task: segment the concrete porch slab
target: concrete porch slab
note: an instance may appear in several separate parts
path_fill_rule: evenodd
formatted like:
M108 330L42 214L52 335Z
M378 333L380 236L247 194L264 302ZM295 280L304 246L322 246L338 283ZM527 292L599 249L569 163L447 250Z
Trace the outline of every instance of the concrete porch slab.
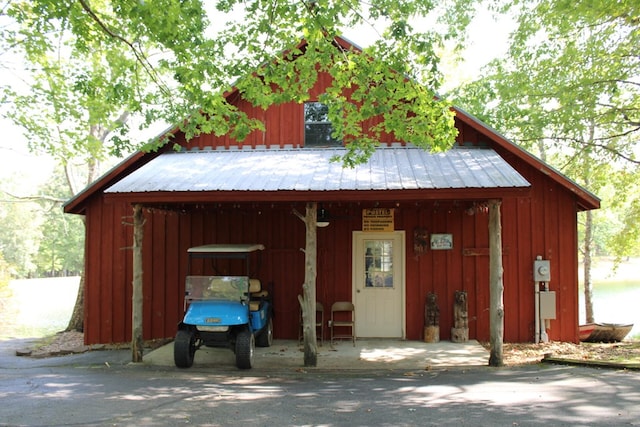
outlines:
M375 339L356 340L355 346L349 341L338 341L332 346L327 342L318 347L318 366L310 369L339 370L380 369L423 370L427 369L460 366L488 366L489 352L476 341L472 340L466 343L456 343L445 341L434 343L425 343L418 341ZM294 340L274 340L273 345L267 348L256 347L254 359L254 369L270 370L285 369L304 369L303 345ZM203 367L235 369L235 356L231 349L202 347L196 353L193 367ZM143 356L144 363L159 366L174 366L172 342Z

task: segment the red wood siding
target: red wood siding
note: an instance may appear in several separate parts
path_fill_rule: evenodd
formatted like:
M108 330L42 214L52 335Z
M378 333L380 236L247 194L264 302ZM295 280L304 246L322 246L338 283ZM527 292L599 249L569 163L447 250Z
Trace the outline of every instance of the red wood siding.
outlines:
M299 311L297 300L304 277L304 224L290 212L295 208L302 212L305 205L273 204L226 204L186 207L184 211L146 210L144 246L144 339L172 337L182 316L182 299L188 247L213 242L225 243L260 242L266 246L257 276L265 286L272 285L275 309L275 338L297 338ZM470 338L484 341L489 339L488 214L482 211L467 214L472 201L416 201L388 205L396 208L396 229L406 230L406 333L408 339L421 340L425 297L429 291L438 294L441 316L441 339L449 339L453 320L453 297L456 290L468 291ZM510 342L533 341L533 291L532 262L539 253L552 261L551 289L558 292L558 320L552 321L550 339L575 341L577 334L577 268L574 203L566 192L531 173L528 179L538 181L532 198L508 198L503 201L502 210L505 296L505 341ZM129 341L131 326L131 226L121 225L131 215L131 208L125 204L105 203L95 198L88 211L87 231L88 235L85 338L88 343ZM361 229L361 211L372 203L325 203L325 207L335 218L329 227L318 230L318 265L317 298L328 307L335 300L351 300L352 231ZM429 251L419 256L413 253L413 230L417 227L425 228L429 233L453 233L454 249L450 251ZM205 272L201 264L193 273Z
M89 342L124 342L130 337L131 320L131 295L130 286L132 274L131 265L131 252L125 249L131 246L132 234L122 223L127 206L123 204L104 204L101 199L94 198L88 206L86 218L87 240L86 244L85 279L86 284L85 301L85 339Z

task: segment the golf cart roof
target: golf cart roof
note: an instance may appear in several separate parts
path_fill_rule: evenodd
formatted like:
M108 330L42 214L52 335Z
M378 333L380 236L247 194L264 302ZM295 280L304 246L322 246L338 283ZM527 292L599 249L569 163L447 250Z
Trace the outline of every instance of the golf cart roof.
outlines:
M260 250L264 250L264 245L260 244L209 244L207 245L193 247L188 249L188 253L248 253Z

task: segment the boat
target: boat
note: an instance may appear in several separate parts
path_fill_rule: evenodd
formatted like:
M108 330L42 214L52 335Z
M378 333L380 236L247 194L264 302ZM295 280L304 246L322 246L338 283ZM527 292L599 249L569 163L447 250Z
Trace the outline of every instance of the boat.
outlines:
M587 323L589 324L579 325L579 339L583 342L618 342L623 340L631 330L634 324L593 323Z

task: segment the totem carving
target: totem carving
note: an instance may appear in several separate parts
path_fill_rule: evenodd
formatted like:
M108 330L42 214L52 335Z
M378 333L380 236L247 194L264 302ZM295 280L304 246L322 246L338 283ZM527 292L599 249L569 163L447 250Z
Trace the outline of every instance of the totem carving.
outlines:
M439 323L440 311L438 305L437 295L434 293L428 293L426 298L425 307L424 341L432 343L435 342L439 342Z
M456 291L455 295L453 311L454 315L454 326L451 332L451 340L454 342L468 342L468 315L467 292L463 291Z

